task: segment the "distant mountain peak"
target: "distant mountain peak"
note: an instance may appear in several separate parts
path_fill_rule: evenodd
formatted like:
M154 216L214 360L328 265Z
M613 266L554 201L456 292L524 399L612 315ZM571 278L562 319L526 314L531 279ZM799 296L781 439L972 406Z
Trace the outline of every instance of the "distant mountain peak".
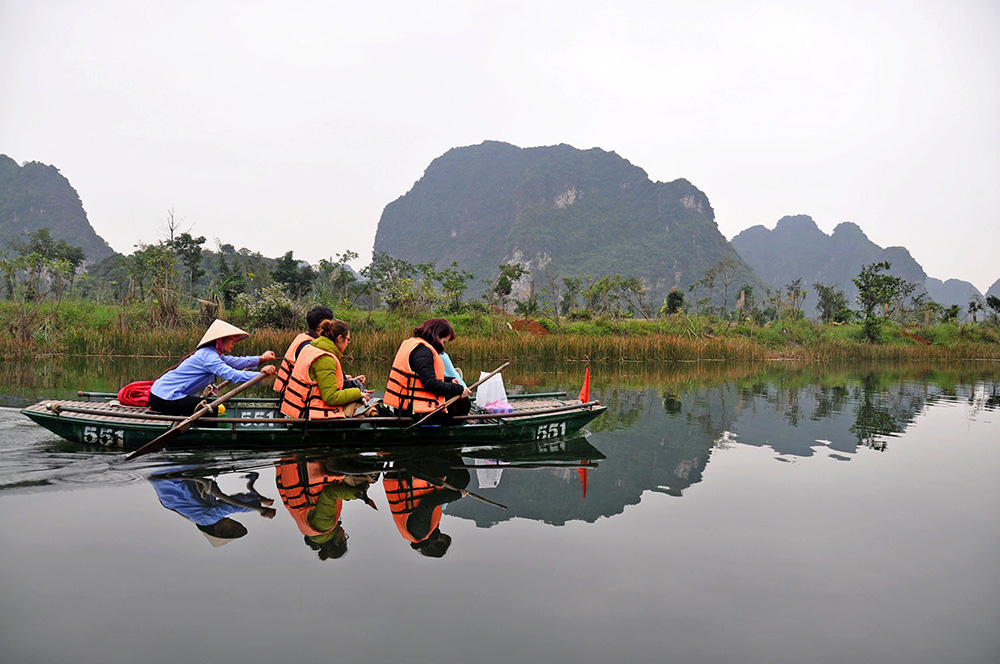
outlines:
M716 227L714 211L707 196L685 178L666 183L651 181L646 172L615 153L598 148L580 150L566 144L526 148L488 140L478 145L451 149L433 161L409 192L385 207L376 235L374 249L414 263L431 262L446 266L454 260L484 283L492 282L501 263L516 262L529 269L537 289L560 283L560 276L607 275L639 276L655 301L674 287L685 287L702 278L706 270L722 257L740 260ZM746 283L760 283L747 267L742 276Z
M810 215L799 214L801 215L791 215L782 217L775 226L775 230L784 232L791 231L801 231L805 230L810 231L822 232Z
M858 225L848 221L838 224L831 235L824 234L808 214L782 217L772 232L758 226L738 234L731 242L737 251L772 289L779 289L799 278L807 287L817 282L840 287L852 300L857 293L852 279L858 275L862 266L887 260L892 264L891 273L923 287L926 280L926 274L904 247L881 248L870 241ZM816 302L806 304L809 310Z
M869 239L860 226L853 222L844 221L836 226L833 231L833 236L859 236L867 240Z
M22 166L7 155L0 155L0 243L6 244L13 240L24 240L26 233L48 228L54 240L64 240L72 245L82 247L88 262L97 261L114 253L110 246L93 230L77 192L56 167L38 162L27 162Z

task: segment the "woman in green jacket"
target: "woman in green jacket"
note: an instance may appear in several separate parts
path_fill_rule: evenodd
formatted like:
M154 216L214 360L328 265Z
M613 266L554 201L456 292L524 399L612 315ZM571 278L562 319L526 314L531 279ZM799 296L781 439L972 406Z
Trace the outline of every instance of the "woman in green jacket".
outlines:
M323 401L330 406L344 406L356 402L366 402L373 392L364 388L367 377L363 375L357 376L343 375L343 388L338 389L337 372L337 361L328 356L321 356L312 363L309 372L311 378L315 380L319 388ZM347 323L338 319L329 319L322 322L317 329L319 335L310 345L335 355L339 361L351 340L350 330Z

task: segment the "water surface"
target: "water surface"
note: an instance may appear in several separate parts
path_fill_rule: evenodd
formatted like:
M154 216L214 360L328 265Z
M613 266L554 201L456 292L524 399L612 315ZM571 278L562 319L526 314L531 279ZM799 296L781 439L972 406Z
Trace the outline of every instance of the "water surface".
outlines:
M194 453L171 451L125 463L118 455L60 442L9 407L0 411L0 660L50 662L305 661L572 662L994 662L1000 653L1000 408L998 367L970 365L944 371L921 368L683 368L654 375L595 371L591 392L610 407L582 436L498 449L397 450L392 456L334 450ZM347 553L321 560L322 547L309 543L276 489L276 467L329 461L331 468L376 474L366 494L377 510L350 494L339 506ZM438 470L507 510L465 496L445 505L438 529L451 539L443 557L422 556L398 530L386 499L386 472L421 472ZM182 492L206 487L245 508L228 514L246 533L219 545L177 510L163 487ZM21 406L39 397L70 397L87 372L55 362L29 385L10 379L6 405ZM534 390L579 387L578 376L549 372L515 378ZM249 473L257 473L253 494L246 489ZM109 389L95 377L90 389Z

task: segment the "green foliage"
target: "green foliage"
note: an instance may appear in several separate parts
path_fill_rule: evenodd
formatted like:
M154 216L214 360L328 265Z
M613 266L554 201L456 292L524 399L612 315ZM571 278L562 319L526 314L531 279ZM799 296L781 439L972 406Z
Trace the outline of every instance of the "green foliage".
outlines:
M512 292L514 284L528 271L521 265L516 263L506 263L499 265L499 272L486 296L487 301L497 306L503 310L507 309L508 299Z
M254 296L243 293L237 296L237 303L244 308L247 324L254 328L268 327L282 329L295 329L301 326L305 316L305 311L303 307L290 299L287 295L283 284L273 284L263 288Z
M862 332L865 339L870 342L879 342L883 325L888 319L887 315L878 313L881 307L884 311L900 294L905 283L901 278L881 272L890 270L891 265L887 260L862 267L858 277L852 280L859 292L857 297L857 301L861 308L862 326Z
M645 290L640 280L636 277L623 277L619 274L601 276L597 278L586 276L587 284L582 293L586 309L596 316L606 316L618 319L630 317L637 313L644 318L648 318L645 300Z
M183 232L169 243L177 254L182 264L187 268L188 274L187 285L189 292L193 294L195 282L206 272L201 268L202 254L202 246L207 239L202 236L195 239L189 232Z
M683 293L675 289L670 291L659 312L660 316L670 315L679 313L682 309L684 305L684 297Z
M336 254L334 259L321 259L315 272L314 293L317 300L329 302L336 301L343 303L348 301L352 285L356 283L357 279L354 273L347 264L359 257L356 252L348 250L341 254Z
M820 320L826 323L844 323L850 321L854 315L849 306L847 298L844 292L834 286L828 286L816 281L813 286L817 293L818 299L816 308L819 313Z
M313 268L307 263L302 263L294 259L292 251L288 251L280 258L271 274L272 279L276 282L283 285L288 296L294 299L302 298L310 291L315 274Z
M444 296L445 302L449 309L454 311L460 308L463 295L467 289L469 280L474 276L471 272L461 269L457 262L452 262L450 266L439 271L433 274L433 278L440 283Z

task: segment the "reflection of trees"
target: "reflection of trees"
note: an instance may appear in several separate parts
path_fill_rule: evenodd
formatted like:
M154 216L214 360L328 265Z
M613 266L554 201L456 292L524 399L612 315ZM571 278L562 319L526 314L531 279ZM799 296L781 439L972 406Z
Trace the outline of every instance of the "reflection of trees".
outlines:
M1000 393L997 392L1000 390L1000 385L994 384L987 394L984 403L985 408L988 410L1000 409Z
M643 408L642 401L642 394L638 392L616 388L612 388L603 391L601 400L608 410L600 417L589 424L588 429L593 432L604 432L632 428L641 416Z
M839 385L828 387L820 387L816 394L817 405L811 419L816 420L827 419L842 412L844 407L850 395L849 391L845 386Z
M885 397L888 393L879 388L877 376L870 374L864 378L858 393L858 401L855 410L855 421L850 430L855 434L860 445L879 451L885 451L888 443L880 437L903 432L905 422L909 421L908 417L904 418L902 413L894 412L890 407L891 401Z

